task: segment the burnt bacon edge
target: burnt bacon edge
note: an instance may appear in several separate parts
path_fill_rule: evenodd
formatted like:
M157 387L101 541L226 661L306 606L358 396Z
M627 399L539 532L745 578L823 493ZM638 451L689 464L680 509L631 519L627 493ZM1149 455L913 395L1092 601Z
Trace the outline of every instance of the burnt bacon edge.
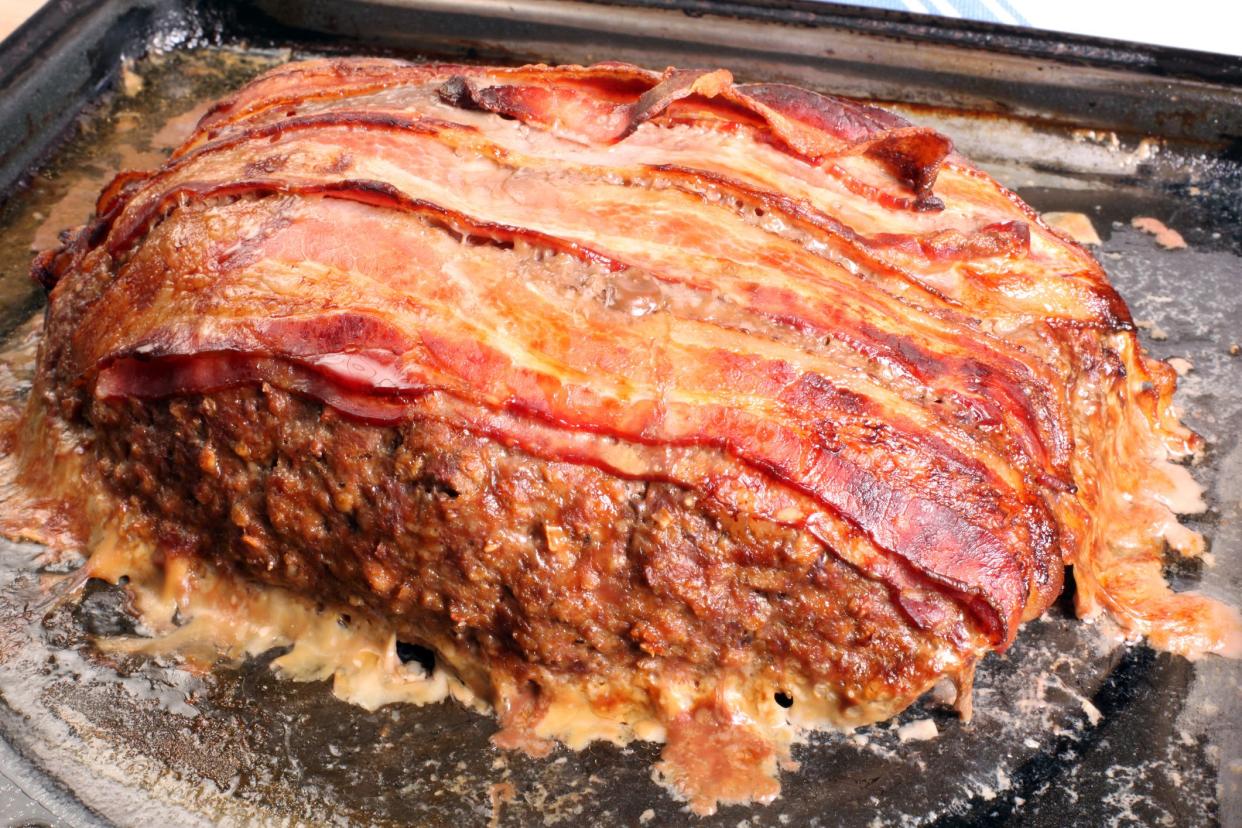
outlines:
M931 193L941 166L952 151L951 140L929 128L913 126L891 113L826 96L786 84L748 84L734 87L738 104L757 109L772 124L773 113L829 133L853 144L851 154L866 155L884 164L915 193L915 209L926 211L943 210L943 203ZM830 152L818 153L812 135L812 143L803 147L794 146L819 162L834 156ZM845 130L848 115L858 119L849 125L857 130ZM725 97L734 100L726 91Z
M943 202L931 194L939 169L952 150L951 140L928 128L911 126L886 113L884 119L848 102L784 84L732 84L732 76L722 69L714 72L669 69L648 91L631 103L617 104L599 114L606 120L569 123L569 129L597 143L614 144L631 134L640 124L659 115L676 102L692 95L707 99L720 98L761 118L781 144L817 164L847 155L866 155L882 164L915 193L912 209L926 211L943 210ZM564 121L558 96L568 94L568 90L554 90L545 85L521 86L514 84L483 85L478 81L458 74L439 88L440 99L449 104L480 109L548 128Z
M873 202L887 209L907 211L920 211L921 202L916 198L897 196L874 185L860 180L850 174L837 163L825 163L820 165L820 169L840 182L842 186L855 195Z

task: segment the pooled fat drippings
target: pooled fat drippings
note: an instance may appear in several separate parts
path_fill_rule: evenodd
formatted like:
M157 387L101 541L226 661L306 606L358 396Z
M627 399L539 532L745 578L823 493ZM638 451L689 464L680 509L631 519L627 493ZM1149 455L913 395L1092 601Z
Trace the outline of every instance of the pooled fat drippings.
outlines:
M333 609L316 607L312 602L276 587L262 587L218 573L211 565L189 557L169 557L157 566L153 549L112 524L93 548L86 570L88 576L128 586L134 606L151 635L147 637L110 637L97 640L101 649L111 652L178 655L192 668L207 669L220 662L237 663L281 647L288 650L270 663L280 675L296 681L331 681L333 693L342 700L372 711L392 703L425 704L451 698L486 713L490 706L440 665L428 673L419 663L406 664L397 656L395 632L383 625Z
M1204 556L1204 537L1180 523L1178 516L1205 512L1204 490L1187 468L1172 461L1190 457L1196 450L1187 430L1174 419L1177 411L1169 411L1169 420L1155 429L1136 405L1112 407L1105 425L1111 438L1100 443L1100 456L1088 465L1077 457L1074 477L1095 491L1094 519L1078 555L1071 562L1075 570L1077 612L1084 618L1107 612L1133 641L1144 637L1153 647L1192 658L1211 653L1234 658L1242 657L1242 619L1236 609L1197 592L1173 592L1164 575L1166 548L1190 559ZM1130 395L1142 393L1143 377L1127 378ZM1118 340L1118 350L1134 346Z

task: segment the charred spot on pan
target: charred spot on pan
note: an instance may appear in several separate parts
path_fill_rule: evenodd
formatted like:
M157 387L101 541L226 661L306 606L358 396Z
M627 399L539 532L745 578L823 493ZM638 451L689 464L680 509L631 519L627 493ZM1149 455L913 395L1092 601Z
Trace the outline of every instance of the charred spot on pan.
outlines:
M99 637L136 635L137 631L136 613L133 607L129 593L122 584L111 584L103 580L91 578L86 584L82 599L74 608L74 618L80 628L89 635Z

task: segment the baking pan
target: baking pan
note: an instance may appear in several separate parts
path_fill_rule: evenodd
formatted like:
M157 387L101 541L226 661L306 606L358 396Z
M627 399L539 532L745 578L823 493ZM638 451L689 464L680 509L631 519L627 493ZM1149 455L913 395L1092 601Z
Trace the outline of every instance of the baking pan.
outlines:
M1195 474L1208 486L1209 512L1189 522L1209 537L1215 564L1169 562L1173 582L1242 604L1242 358L1233 353L1242 334L1242 62L1192 53L809 3L707 3L684 0L599 4L525 0L376 0L212 2L185 0L55 0L0 46L0 334L20 339L42 299L26 275L32 245L46 243L49 227L81 219L91 188L119 166L159 160L164 125L276 62L314 53L371 53L511 62L625 59L652 66L726 66L740 77L784 80L888 103L952 136L960 148L1041 210L1084 211L1104 238L1097 255L1143 325L1146 345L1158 356L1181 356L1194 366L1178 394L1188 422L1206 436L1210 452ZM971 724L929 699L896 721L932 718L941 733L934 741L902 744L889 722L850 734L822 734L794 751L803 768L783 776L783 797L768 807L731 807L704 821L690 816L649 779L655 745L560 750L544 761L495 751L487 742L495 724L451 703L365 712L336 701L325 685L282 682L266 668L271 656L205 677L158 660L109 660L92 650L88 637L126 629L117 592L91 585L81 599L58 600L67 573L45 570L34 546L2 544L0 562L0 825L192 824L645 825L1241 825L1242 819L1242 695L1238 663L1209 658L1196 663L1119 642L1104 627L1073 620L1069 594L1024 631L1008 654L986 659L979 672ZM1139 215L1154 217L1183 232L1189 249L1168 251L1129 225Z

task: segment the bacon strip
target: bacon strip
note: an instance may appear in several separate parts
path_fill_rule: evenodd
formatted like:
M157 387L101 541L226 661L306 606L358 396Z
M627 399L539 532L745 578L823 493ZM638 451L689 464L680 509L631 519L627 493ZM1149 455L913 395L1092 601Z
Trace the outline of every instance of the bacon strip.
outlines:
M559 85L556 78L537 77L534 83L506 83L485 86L479 81L462 76L453 77L439 91L441 99L456 106L471 106L592 142L610 144L628 137L638 126L664 112L676 102L693 95L707 100L717 97L758 117L784 146L816 163L850 154L867 155L884 164L916 194L915 209L936 211L944 205L930 193L941 165L953 147L947 138L929 129L910 127L889 113L782 84L734 85L728 72L691 72L669 69L657 83L632 102L613 104L601 100L594 89ZM702 119L704 114L689 106L678 107L677 117Z
M422 80L438 71L459 70L435 90L441 100L454 106L479 108L581 140L610 144L626 138L641 124L667 112L675 119L700 121L749 115L765 126L779 145L818 164L845 155L866 155L881 163L914 192L913 209L939 210L942 203L931 194L935 179L953 145L946 137L926 128L915 127L884 110L782 84L733 84L730 73L667 69L662 75L625 64L606 63L588 67L533 67L517 69L428 66L379 61L313 62L293 70L277 71L216 106L204 118L199 131L174 158L220 131L223 126L281 106L365 93Z

